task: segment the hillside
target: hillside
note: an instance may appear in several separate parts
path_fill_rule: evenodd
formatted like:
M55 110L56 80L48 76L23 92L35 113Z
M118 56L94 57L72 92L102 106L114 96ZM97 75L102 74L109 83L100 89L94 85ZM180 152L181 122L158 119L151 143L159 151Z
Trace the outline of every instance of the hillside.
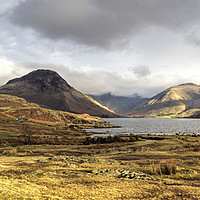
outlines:
M5 121L8 120L17 120L21 121L26 120L33 122L48 123L57 124L55 123L67 125L68 124L82 124L86 123L90 124L91 123L98 122L100 118L89 116L91 115L85 114L75 114L67 112L61 111L52 110L44 108L42 108L36 104L32 103L28 103L25 99L14 96L0 94L0 119Z
M7 94L24 98L29 102L36 103L43 107L76 113L86 113L92 115L104 117L113 117L118 116L114 112L105 107L101 105L90 97L80 92L72 87L57 73L53 71L49 70L36 70L20 78L18 78L8 81L8 83L0 87L0 94Z
M146 101L141 104L128 113L129 116L140 117L188 117L197 113L200 111L200 86L191 83L187 83L169 88Z
M124 115L125 114L136 107L138 105L142 103L147 99L145 98L143 98L137 95L128 97L122 96L117 96L113 95L110 93L105 93L107 94L99 95L90 95L93 99L97 101L101 104L105 106L114 111L115 111L115 113Z
M14 145L23 144L73 144L78 142L82 140L87 134L82 128L98 127L112 127L109 123L101 121L99 117L91 116L87 114L75 114L62 111L51 110L49 109L43 108L33 103L28 103L25 99L14 96L1 94L0 97L0 144L9 143Z

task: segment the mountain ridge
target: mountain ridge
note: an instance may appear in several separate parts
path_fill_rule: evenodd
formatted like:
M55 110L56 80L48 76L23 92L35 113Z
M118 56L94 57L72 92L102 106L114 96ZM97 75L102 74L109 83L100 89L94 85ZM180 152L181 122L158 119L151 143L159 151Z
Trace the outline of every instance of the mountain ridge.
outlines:
M59 74L52 70L38 69L27 74L21 77L10 80L4 85L0 87L0 94L7 94L24 98L29 102L35 103L43 107L52 109L65 111L79 114L82 113L103 117L120 117L124 116L131 117L181 117L200 116L200 86L193 83L186 83L171 87L150 98L143 98L137 95L132 97L115 96L110 93L108 93L101 95L87 95L80 92L68 84L66 80L62 78Z
M16 78L9 81L4 85L0 87L0 94L7 94L16 96L24 98L30 102L36 103L43 107L59 110L76 113L86 113L92 115L96 115L102 117L115 117L117 116L114 112L103 106L94 100L90 97L82 93L75 89L71 86L57 73L55 71L42 69L38 69L27 74L19 78Z
M165 90L154 96L148 100L139 105L130 112L129 111L128 116L141 117L187 117L194 114L200 109L200 86L192 83L185 83L187 84L183 84L176 86L171 87Z
M129 96L127 97L123 96L119 96L113 95L109 92L110 93L105 93L101 95L88 95L90 96L95 100L102 104L103 105L114 111L118 114L124 115L129 111L136 107L138 105L145 101L148 98L143 98L137 95Z

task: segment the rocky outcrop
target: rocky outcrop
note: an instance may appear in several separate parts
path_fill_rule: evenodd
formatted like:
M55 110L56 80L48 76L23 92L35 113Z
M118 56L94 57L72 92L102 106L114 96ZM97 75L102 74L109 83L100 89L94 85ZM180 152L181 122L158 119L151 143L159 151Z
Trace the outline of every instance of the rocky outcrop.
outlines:
M54 161L61 161L67 163L77 164L86 163L104 163L109 165L122 163L120 162L115 160L109 159L92 158L87 158L72 156L56 156L52 158L50 158L47 160Z
M151 176L141 172L136 172L136 171L119 168L117 169L107 168L101 168L103 169L87 170L81 171L81 170L73 171L74 174L74 172L80 174L102 175L107 176L111 176L121 178L135 179L148 180L156 180L155 178ZM122 165L124 164L119 161L118 161L111 159L90 158L87 158L72 156L57 156L49 158L38 160L38 162L51 162L49 161L61 162L66 163L62 166L64 167L75 168L75 169L79 167L79 164L83 164L84 163L88 164L95 163L102 163L106 165ZM72 172L72 171L68 170L65 170L61 172L65 174L71 174Z
M163 180L142 172L135 171L131 169L131 170L127 168L127 164L123 164L121 161L117 161L112 159L92 158L88 158L75 156L67 156L63 155L61 156L56 156L48 158L44 158L37 161L40 162L63 162L63 166L62 167L67 169L65 169L55 172L46 172L49 174L58 174L70 175L83 176L87 175L96 176L106 176L120 178L137 180L152 181L157 181L167 185L182 185L178 182L170 181ZM98 166L102 166L103 163L105 166L109 165L110 167L108 168L104 167L104 168L91 169L86 169L80 168L81 164L101 164ZM96 167L99 165L95 165Z

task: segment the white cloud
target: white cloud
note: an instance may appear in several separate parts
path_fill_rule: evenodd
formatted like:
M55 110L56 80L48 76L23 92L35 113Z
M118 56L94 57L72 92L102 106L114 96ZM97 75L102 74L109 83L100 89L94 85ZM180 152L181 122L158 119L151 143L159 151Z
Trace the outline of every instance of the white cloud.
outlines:
M15 78L22 75L23 74L28 72L28 69L22 66L19 66L6 58L2 57L0 57L0 83L1 85L6 83L9 80L13 78Z
M147 79L142 78L127 77L114 71L104 70L106 69L95 68L83 66L78 69L69 67L62 65L45 64L37 63L26 63L17 65L7 60L3 59L4 66L10 66L6 76L8 82L11 77L14 78L24 75L34 69L50 69L58 72L71 86L84 93L89 94L101 94L111 92L116 95L128 96L136 93L145 97L151 97L159 92L172 86L182 84L182 83L193 82L197 84L200 83L197 76L193 76L183 77L178 75L170 74L156 74L152 75ZM18 73L15 73L17 69Z

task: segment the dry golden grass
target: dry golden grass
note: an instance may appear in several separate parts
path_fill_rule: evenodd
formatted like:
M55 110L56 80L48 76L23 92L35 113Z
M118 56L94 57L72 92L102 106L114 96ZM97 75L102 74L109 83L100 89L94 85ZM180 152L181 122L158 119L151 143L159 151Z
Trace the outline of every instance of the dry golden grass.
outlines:
M32 103L28 103L25 99L14 96L0 94L0 119L5 120L12 119L16 120L18 117L22 118L26 118L30 121L43 124L55 125L58 124L62 125L67 123L80 124L84 123L85 124L91 124L101 122L99 117L94 117L87 114L74 114L67 112L53 110L42 108L36 104Z
M40 158L22 157L8 157L1 157L0 162L0 199L39 199L86 199L84 200L97 199L101 200L109 199L164 199L199 199L200 195L200 191L198 187L183 185L176 186L166 185L158 181L146 181L138 180L122 179L101 175L79 174L74 173L66 174L61 172L69 170L74 171L98 168L98 165L88 164L77 165L76 169L64 166L62 162L35 162Z
M13 96L0 94L0 142L6 146L12 145L13 146L25 144L76 144L81 142L87 133L80 129L94 127L97 123L99 127L106 127L113 126L108 123L101 121L100 118L88 115L89 114L74 114L66 112L53 110L42 108L36 104L30 103L23 99Z
M86 200L95 199L151 199L171 199L175 200L192 199L200 200L200 152L194 151L193 146L185 148L183 146L188 143L196 145L199 143L194 137L188 136L175 136L158 143L157 144L153 141L141 141L126 143L123 146L123 143L83 145L47 145L25 146L18 147L16 156L0 156L0 199L36 199L40 200L47 199L82 199ZM177 169L176 173L171 175L160 174L158 173L154 174L157 180L153 181L122 178L108 174L90 173L91 171L104 169L113 170L119 169L128 170L132 170L148 174L152 174L152 164L156 168L160 168L160 163L168 163L172 162L176 163ZM104 162L90 163L67 163L61 160L54 161L48 160L48 156L61 155L61 154L78 156L82 158L114 159L119 160L122 164L118 163L110 164ZM17 150L12 147L1 148L12 151ZM144 151L131 151L134 149L140 149L145 146ZM32 155L26 156L28 151L32 151ZM166 184L166 182L174 184L178 183L181 185L174 185ZM145 150L147 147L151 147L151 150ZM170 151L171 148L176 149ZM42 160L39 162L36 160Z
M85 126L93 126L97 119L88 115L80 115L70 114L58 111L51 111L47 109L43 109L36 105L27 103L25 100L7 95L0 95L0 158L0 200L31 199L35 200L73 199L82 199L86 200L95 199L148 199L171 199L175 200L192 199L200 199L200 136L185 136L181 135L173 136L165 136L164 139L155 141L157 136L151 142L152 136L145 138L140 138L134 141L129 140L128 136L123 136L124 142L117 142L111 143L83 145L83 142L89 134L78 129ZM124 178L120 178L115 175L108 173L92 173L92 171L96 171L104 169L116 172L116 169L143 172L149 176L152 174L157 180L140 180ZM94 163L68 162L47 160L53 157L62 155L74 156L85 158L104 159L104 161ZM166 164L174 161L176 168L176 173L167 174L152 171L152 166L156 169L161 169L161 163ZM27 143L26 139L29 130L32 138L32 145L23 145ZM17 122L14 117L24 117L28 117L28 121L24 122ZM63 124L58 116L67 119L71 119L70 123ZM105 159L112 159L116 161L112 164L106 163ZM49 140L53 145L46 144ZM178 183L181 185L169 185ZM167 180L170 184L166 184Z

